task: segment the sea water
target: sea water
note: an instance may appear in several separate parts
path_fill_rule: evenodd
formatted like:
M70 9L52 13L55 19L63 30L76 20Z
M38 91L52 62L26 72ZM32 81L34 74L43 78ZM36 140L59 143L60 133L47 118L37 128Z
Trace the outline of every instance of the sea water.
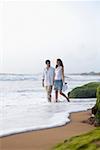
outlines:
M70 99L71 103L68 103L66 99L59 95L59 102L55 103L54 95L54 91L53 89L52 98L52 104L47 101L45 89L42 87L41 80L41 74L32 75L28 74L0 74L0 137L5 136L17 133L29 131L42 129L54 127L61 126L69 122L70 121L69 116L69 114L73 112L84 111L93 107L96 101L96 99L95 98L91 99ZM100 76L95 76L67 75L66 80L68 84L68 89L65 93L69 92L72 89L77 86L79 86L90 82L99 81L100 83Z

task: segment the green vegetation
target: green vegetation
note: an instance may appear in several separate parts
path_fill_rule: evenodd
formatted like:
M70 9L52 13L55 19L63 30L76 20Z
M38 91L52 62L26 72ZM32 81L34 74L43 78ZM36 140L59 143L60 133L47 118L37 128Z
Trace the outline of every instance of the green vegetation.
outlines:
M78 136L73 137L68 140L66 140L62 143L57 145L53 150L100 150L100 129L99 127L94 130L88 133Z
M95 115L95 117L96 125L100 125L100 85L97 89L97 99L95 107L96 107L97 111Z
M96 98L96 95L97 87L100 86L100 82L92 82L90 83L89 83L85 85L78 87L74 88L71 92L68 93L69 98Z
M88 133L78 136L76 136L64 141L64 142L59 144L52 149L55 150L100 150L100 127L97 127L96 129ZM93 89L95 89L97 86L97 90L96 94L97 98L96 105L94 106L96 109L96 113L94 119L95 117L95 121L94 123L96 126L100 126L100 86L97 85L100 85L100 83L89 83L89 84L82 86L82 88L86 87L88 89L89 87L90 89L92 85Z

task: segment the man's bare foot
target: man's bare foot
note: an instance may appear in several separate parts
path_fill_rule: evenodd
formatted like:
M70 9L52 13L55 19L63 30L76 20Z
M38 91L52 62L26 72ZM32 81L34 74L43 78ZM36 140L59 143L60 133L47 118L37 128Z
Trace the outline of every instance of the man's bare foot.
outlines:
M48 99L48 102L51 102L51 99Z

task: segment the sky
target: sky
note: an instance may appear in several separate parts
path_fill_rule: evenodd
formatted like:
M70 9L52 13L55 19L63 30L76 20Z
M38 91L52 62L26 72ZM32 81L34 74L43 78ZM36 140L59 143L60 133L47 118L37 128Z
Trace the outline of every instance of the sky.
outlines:
M56 65L56 59L61 58L64 64L66 74L67 73L75 73L95 71L96 72L100 72L100 1L57 1L32 1L17 0L19 1L13 0L7 0L3 1L0 1L0 73L38 73L42 72L42 71L45 66L45 59L51 59L51 65L54 66Z

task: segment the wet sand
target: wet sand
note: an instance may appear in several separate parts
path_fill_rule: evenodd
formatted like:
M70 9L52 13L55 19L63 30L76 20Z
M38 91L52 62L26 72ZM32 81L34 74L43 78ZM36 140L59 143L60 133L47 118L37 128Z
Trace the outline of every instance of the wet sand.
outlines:
M86 123L84 123L81 121L87 120L90 116L90 110L87 111L74 113L70 114L71 122L61 127L58 127L49 129L45 129L37 131L34 131L23 133L12 135L5 137L0 138L0 150L49 150L57 144L64 141L64 140L73 136L79 135L87 132L90 131L96 127L90 125Z

